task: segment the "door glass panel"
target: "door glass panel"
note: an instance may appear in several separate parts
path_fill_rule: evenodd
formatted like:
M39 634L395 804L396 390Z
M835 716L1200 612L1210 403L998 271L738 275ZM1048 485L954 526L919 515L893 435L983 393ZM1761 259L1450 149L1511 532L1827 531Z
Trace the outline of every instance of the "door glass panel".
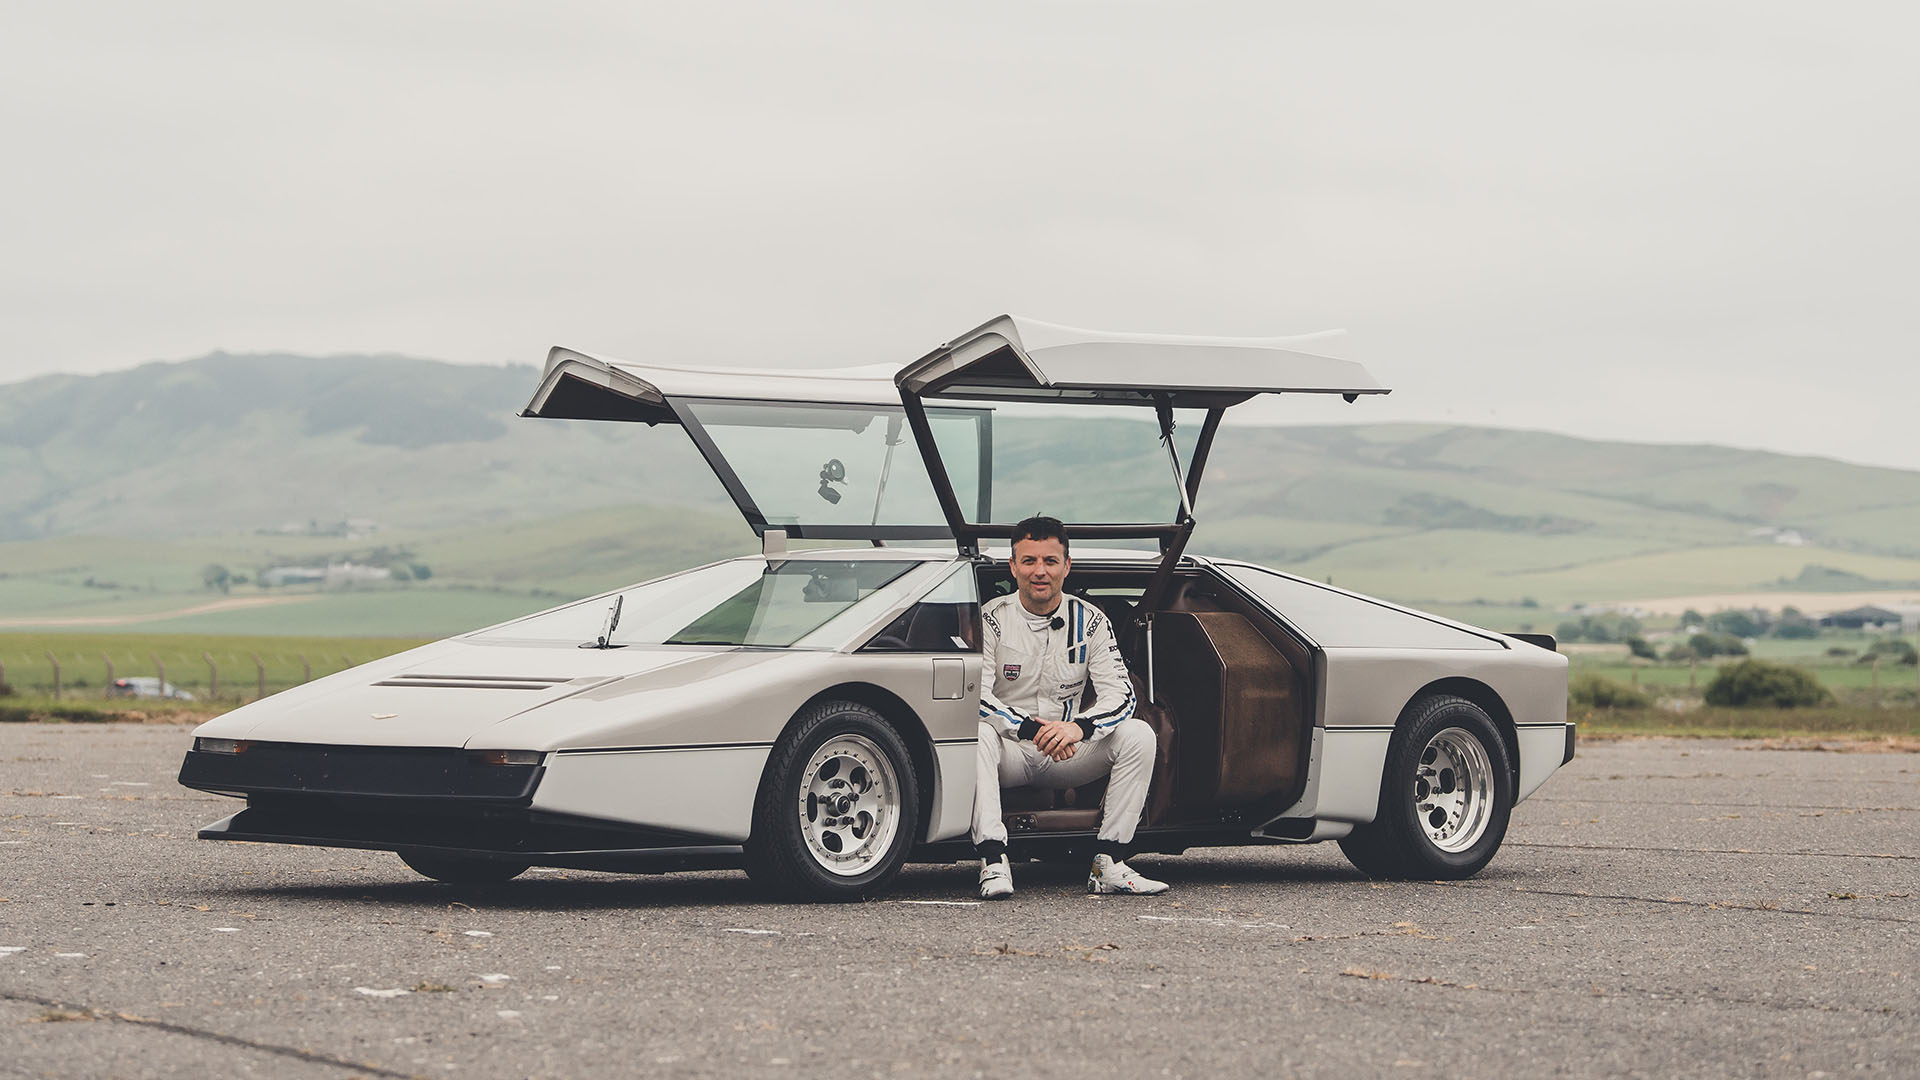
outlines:
M1046 514L1067 522L1123 524L1170 522L1176 519L1180 498L1152 408L995 402L976 407L991 414L991 423L963 434L959 427L930 424L941 459L959 484L958 464L980 460L979 443L964 441L977 431L986 435L990 474L987 478L985 505L961 499L970 522L1009 524L1034 514ZM1175 410L1174 440L1184 472L1189 468L1204 418L1204 410Z
M843 529L876 526L926 527L943 536L948 528L902 407L887 406L697 400L680 402L691 423L738 480L739 492L769 526L831 526ZM962 505L978 503L979 410L930 410L930 421L954 446L954 459L948 462Z

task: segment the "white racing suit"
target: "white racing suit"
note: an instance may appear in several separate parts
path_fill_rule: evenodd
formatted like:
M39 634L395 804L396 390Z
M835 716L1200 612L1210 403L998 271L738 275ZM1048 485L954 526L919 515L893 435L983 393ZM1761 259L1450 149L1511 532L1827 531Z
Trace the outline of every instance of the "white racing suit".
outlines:
M994 858L1004 849L1008 835L1002 819L1001 789L1027 786L1058 789L1076 787L1110 775L1098 837L1101 852L1123 859L1145 807L1157 744L1150 726L1135 716L1135 695L1109 619L1093 604L1068 594L1047 621L1034 630L1016 592L983 605L983 671L972 840L985 858ZM1033 739L1042 721L1076 722L1084 732L1071 757L1056 762L1035 747ZM1082 704L1089 682L1094 692L1092 703Z

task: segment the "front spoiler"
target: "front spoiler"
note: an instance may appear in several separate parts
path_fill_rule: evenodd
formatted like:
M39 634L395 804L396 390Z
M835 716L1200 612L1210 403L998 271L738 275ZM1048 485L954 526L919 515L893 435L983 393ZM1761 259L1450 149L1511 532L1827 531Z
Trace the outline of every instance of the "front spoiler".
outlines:
M609 823L529 812L486 816L427 816L339 814L336 807L253 806L198 830L199 839L270 843L368 850L405 851L542 866L630 873L651 873L741 868L744 850L738 844L715 844L708 838L657 830L618 827Z

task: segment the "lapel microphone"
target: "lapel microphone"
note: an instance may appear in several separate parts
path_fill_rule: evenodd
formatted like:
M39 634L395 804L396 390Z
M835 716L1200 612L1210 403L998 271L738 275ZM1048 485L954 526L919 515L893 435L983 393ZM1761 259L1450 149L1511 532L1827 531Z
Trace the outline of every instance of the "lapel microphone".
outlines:
M1065 625L1065 620L1061 617L1055 614L1050 623L1050 627L1055 630L1063 629Z

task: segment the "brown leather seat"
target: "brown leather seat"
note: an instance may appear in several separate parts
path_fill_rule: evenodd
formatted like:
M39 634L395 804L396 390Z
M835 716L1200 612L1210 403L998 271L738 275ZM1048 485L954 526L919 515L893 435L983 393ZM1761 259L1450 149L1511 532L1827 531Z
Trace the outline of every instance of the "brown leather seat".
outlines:
M1031 787L1004 789L1002 793L1003 820L1011 833L1047 831L1084 831L1097 829L1108 780L1104 777L1076 788L1059 790ZM1136 674L1130 673L1136 702L1136 716L1147 722L1156 734L1156 758L1142 824L1151 825L1163 819L1172 804L1175 766L1175 733L1169 710L1146 702L1144 681Z

